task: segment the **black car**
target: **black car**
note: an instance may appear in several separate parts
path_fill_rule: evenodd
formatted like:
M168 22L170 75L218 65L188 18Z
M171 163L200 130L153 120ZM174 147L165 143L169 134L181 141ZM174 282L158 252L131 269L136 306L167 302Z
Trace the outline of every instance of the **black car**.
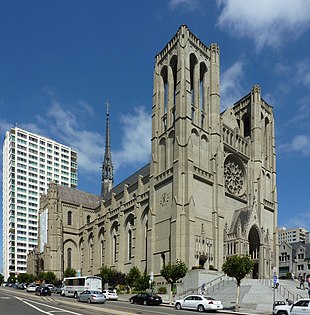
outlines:
M47 286L46 286L41 285L36 288L36 293L35 293L36 295L45 296L51 296L51 291L49 287Z
M162 303L162 298L159 296L154 294L146 293L139 293L139 294L132 296L129 300L131 304L138 303L138 304L151 305L158 305Z

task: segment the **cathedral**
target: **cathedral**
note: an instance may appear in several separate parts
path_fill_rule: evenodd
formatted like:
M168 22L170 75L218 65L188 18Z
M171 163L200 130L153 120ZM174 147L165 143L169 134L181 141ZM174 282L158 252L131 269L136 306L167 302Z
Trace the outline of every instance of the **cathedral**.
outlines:
M40 227L39 244L36 250L29 255L27 272L53 271L59 279L68 267L76 269L80 275L98 274L103 264L127 274L134 265L147 274L154 273L154 280L160 279L160 269L166 263L181 260L191 269L200 268L220 270L227 256L238 254L249 254L255 262L252 278L272 277L273 271L278 269L278 247L276 230L278 213L277 206L275 138L273 108L263 99L259 85L253 86L250 92L224 111L220 111L220 52L217 44L205 45L183 24L175 35L155 57L152 117L151 157L149 163L117 185L113 186L113 168L110 138L110 113L107 106L105 154L102 169L101 196L88 193L51 183L47 194L42 196L40 202Z

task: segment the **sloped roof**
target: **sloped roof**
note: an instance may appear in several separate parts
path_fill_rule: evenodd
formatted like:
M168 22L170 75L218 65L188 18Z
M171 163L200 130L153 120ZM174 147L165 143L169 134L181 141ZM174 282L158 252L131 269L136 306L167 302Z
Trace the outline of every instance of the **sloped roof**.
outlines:
M130 176L126 179L124 180L116 186L112 188L112 189L107 195L105 199L107 200L111 199L112 193L115 193L116 195L122 192L124 189L125 184L128 184L126 185L130 186L137 182L140 175L143 177L145 177L149 175L150 173L150 162Z
M239 221L240 221L242 229L244 229L245 224L250 220L250 218L252 210L252 206L248 206L234 211L229 233L236 233L237 231L237 226Z
M63 201L73 204L83 205L83 206L88 208L95 209L100 203L100 196L93 194L81 191L74 188L62 186L58 186L58 190L59 198Z

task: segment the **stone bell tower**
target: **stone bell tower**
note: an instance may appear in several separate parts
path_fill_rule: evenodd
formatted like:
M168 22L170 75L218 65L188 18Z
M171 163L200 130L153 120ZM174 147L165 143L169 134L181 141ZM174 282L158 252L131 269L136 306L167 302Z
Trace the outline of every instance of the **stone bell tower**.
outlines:
M153 221L153 235L158 240L152 249L161 258L154 256L154 264L158 267L165 262L180 259L184 261L189 265L195 265L199 259L195 251L197 235L200 236L204 220L196 220L196 211L197 205L194 194L195 186L194 181L195 173L205 181L211 183L213 179L213 173L212 157L217 154L220 143L220 80L219 47L214 43L208 48L183 25L160 53L156 57L155 62L152 119L152 154L150 174L151 187L150 196L150 205L156 215ZM210 212L204 215L210 226L204 236L206 241L216 242L217 228L213 221L217 221L218 214L211 210L213 201L209 200L210 206ZM218 245L213 244L212 251L217 251ZM212 190L207 193L212 197Z

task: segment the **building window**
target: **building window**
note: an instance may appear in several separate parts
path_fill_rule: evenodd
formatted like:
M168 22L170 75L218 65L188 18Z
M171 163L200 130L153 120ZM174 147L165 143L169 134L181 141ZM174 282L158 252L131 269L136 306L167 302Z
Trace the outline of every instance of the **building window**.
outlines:
M128 260L131 260L132 252L132 232L130 229L128 232Z
M70 268L71 270L72 263L71 265L72 259L71 261L72 257L72 249L70 248L68 248L67 253L67 268Z
M87 224L89 224L91 220L91 216L89 214L87 217Z
M73 212L69 211L67 217L67 224L71 226L72 224L72 213Z
M117 259L117 238L115 234L113 237L113 263L115 263Z

